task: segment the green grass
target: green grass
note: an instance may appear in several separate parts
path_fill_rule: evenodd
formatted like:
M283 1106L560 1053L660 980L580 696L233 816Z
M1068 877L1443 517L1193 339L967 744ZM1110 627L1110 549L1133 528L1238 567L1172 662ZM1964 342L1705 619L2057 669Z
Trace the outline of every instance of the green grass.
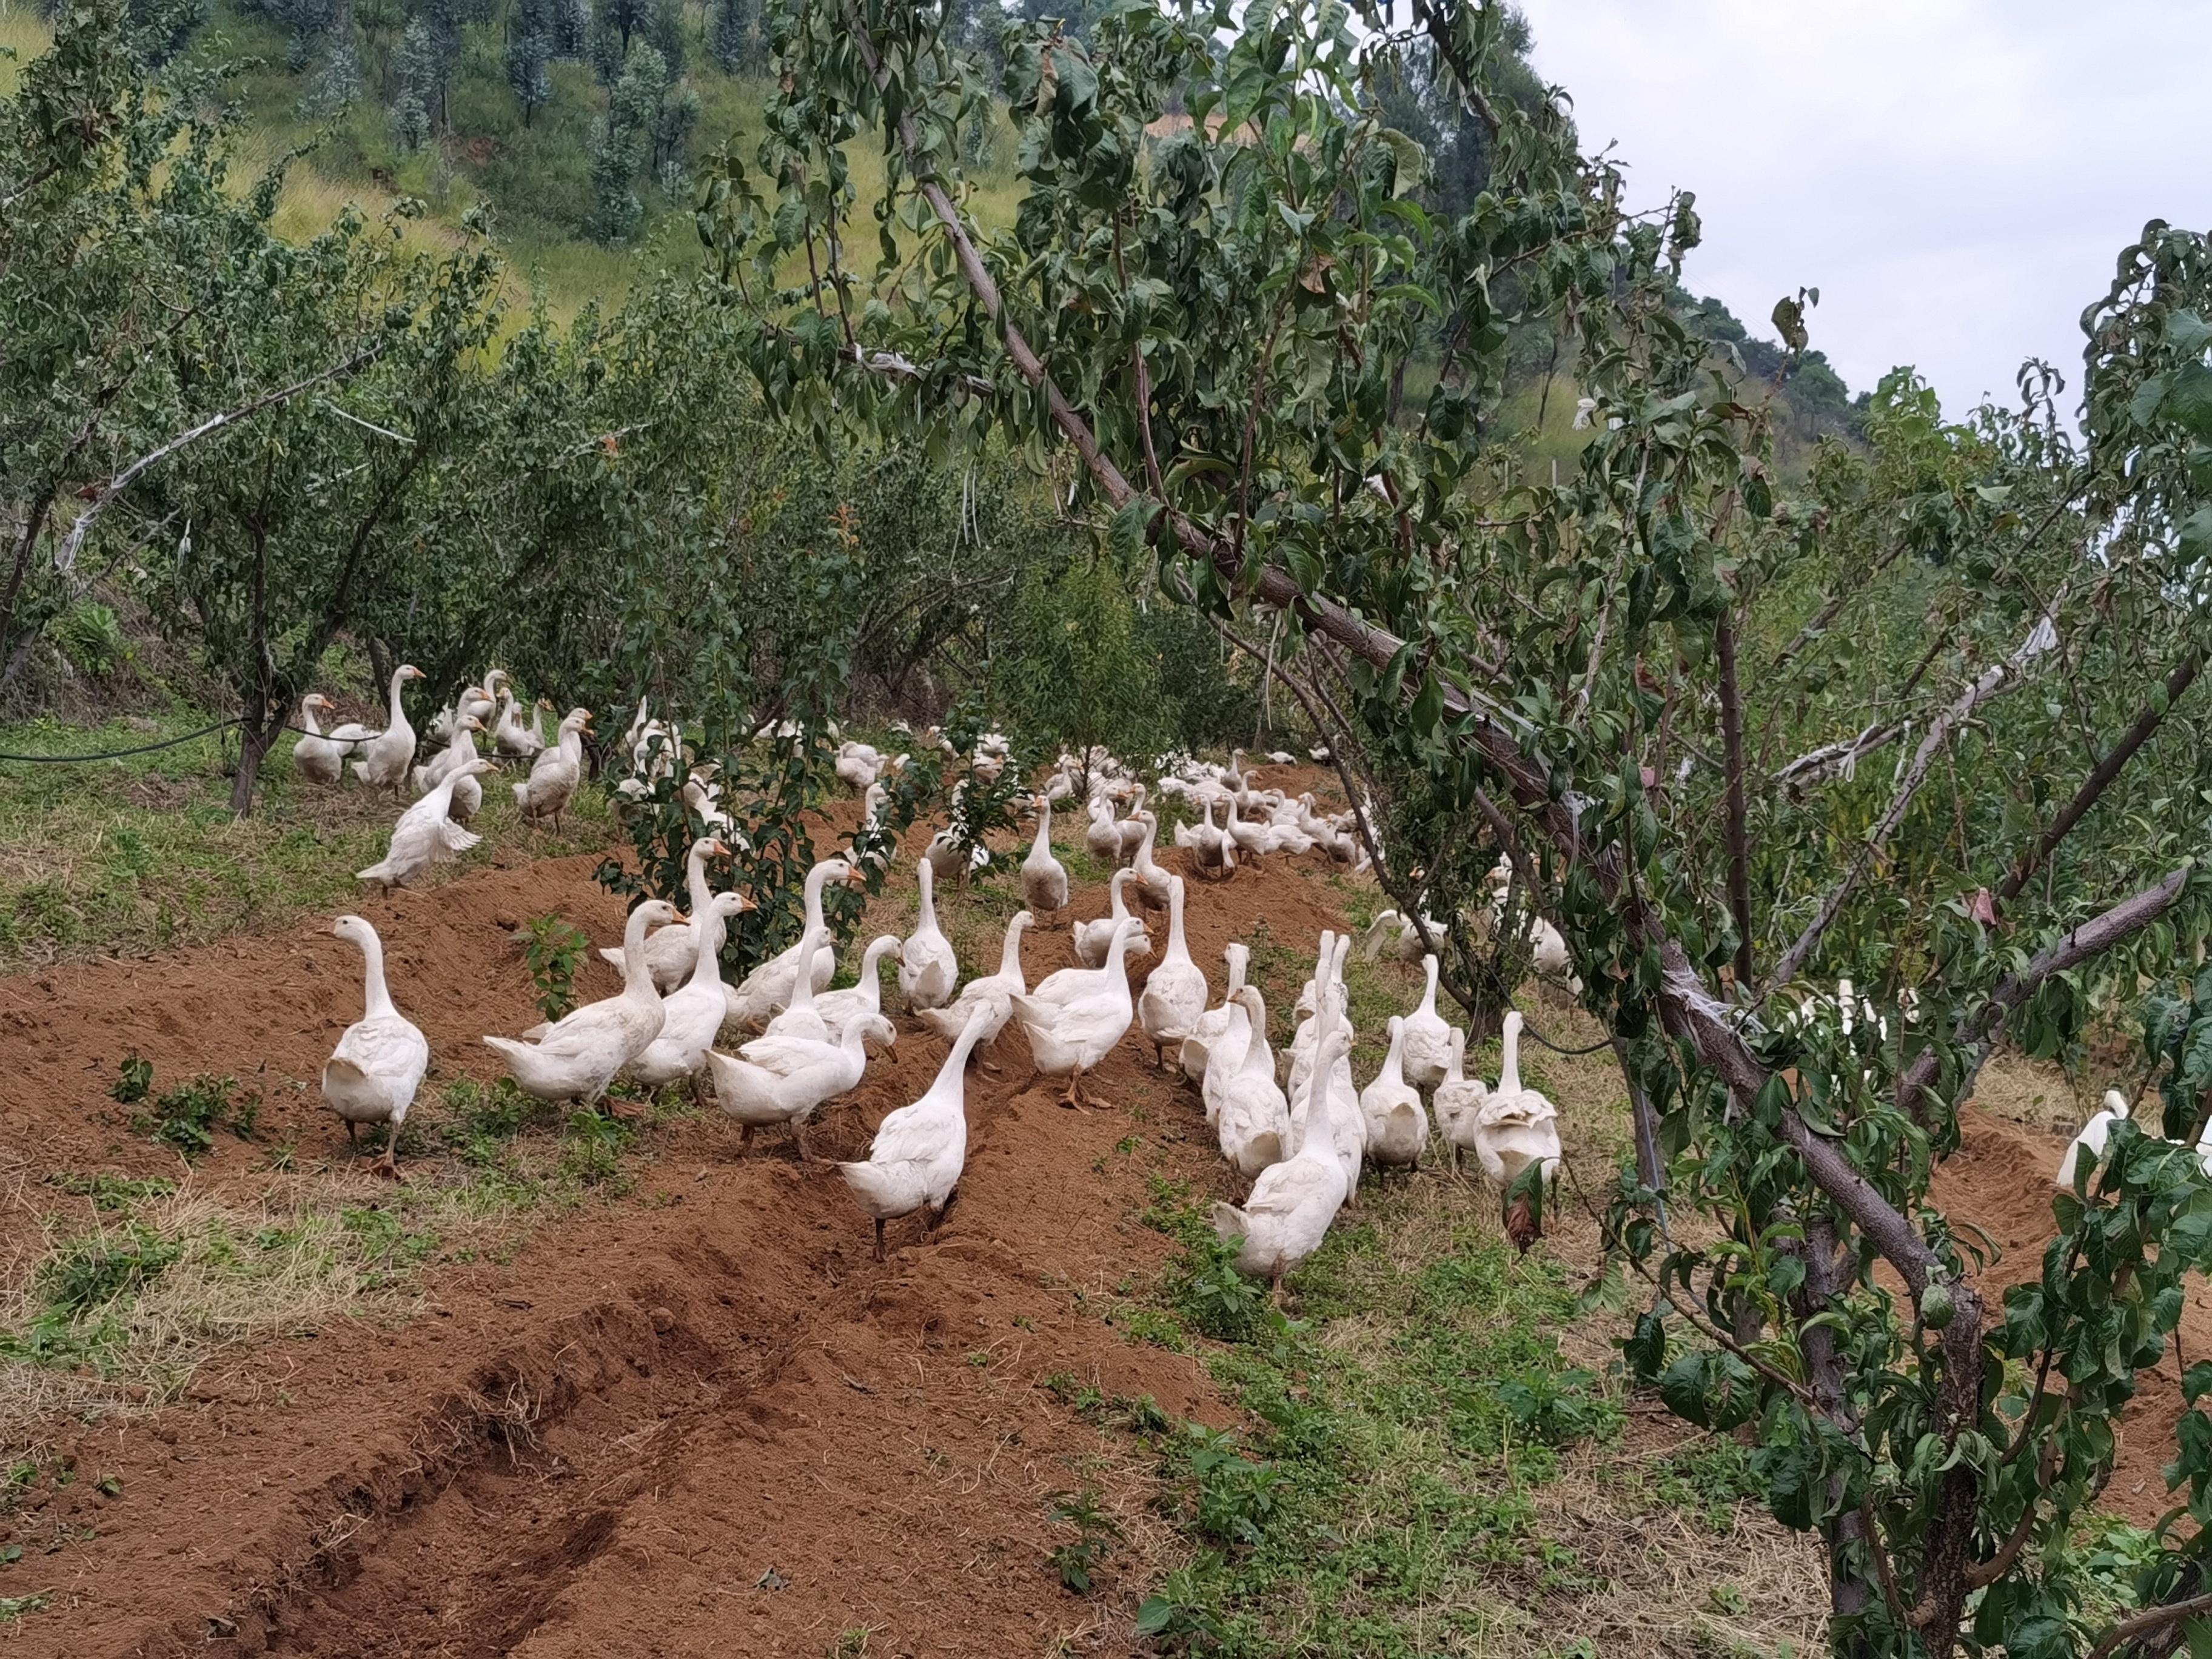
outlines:
M282 927L304 913L336 914L356 907L362 890L353 873L381 858L398 811L389 796L374 796L350 780L336 792L305 783L291 769L285 738L264 764L255 814L241 820L230 812L221 733L154 753L90 763L44 764L0 762L0 972L97 953L149 951ZM491 776L476 825L484 843L448 869L487 862L501 845L527 846L535 854L556 855L603 848L617 833L599 791L586 787L560 833L526 829L516 817L504 776ZM209 722L199 710L84 726L46 719L0 726L0 753L90 754L134 747L189 732Z
M1624 1454L1629 1401L1612 1366L1569 1351L1578 1314L1570 1271L1541 1252L1519 1258L1495 1231L1474 1224L1447 1182L1370 1190L1297 1276L1297 1316L1287 1317L1235 1273L1201 1212L1163 1182L1145 1218L1182 1247L1137 1318L1115 1311L1132 1337L1195 1352L1251 1428L1226 1431L1173 1422L1146 1402L1111 1401L1062 1376L1047 1385L1079 1412L1133 1435L1150 1450L1188 1559L1152 1589L1137 1625L1169 1650L1302 1659L1587 1652L1780 1653L1808 1605L1765 1606L1771 1586L1731 1566L1758 1526L1762 1553L1774 1547L1747 1456L1732 1441L1695 1442L1653 1457ZM1613 1540L1570 1523L1595 1498L1613 1520L1668 1538L1678 1565L1709 1566L1708 1583L1656 1606ZM1648 1639L1618 1644L1621 1629L1648 1628Z
M306 1334L349 1317L404 1317L414 1308L424 1273L439 1265L509 1254L537 1220L629 1191L645 1157L644 1135L690 1111L679 1096L665 1091L635 1124L592 1111L562 1115L501 1080L490 1087L464 1079L417 1105L402 1137L404 1184L368 1183L349 1166L296 1170L297 1154L276 1148L258 1194L99 1173L58 1174L48 1185L87 1204L74 1215L46 1217L44 1247L0 1316L0 1444L38 1447L64 1421L82 1421L176 1398L202 1364L227 1348Z

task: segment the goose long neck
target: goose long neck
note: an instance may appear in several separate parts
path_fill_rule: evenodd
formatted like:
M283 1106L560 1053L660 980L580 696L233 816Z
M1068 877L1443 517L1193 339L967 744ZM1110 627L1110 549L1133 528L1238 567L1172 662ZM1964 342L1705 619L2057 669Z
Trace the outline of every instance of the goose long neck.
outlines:
M1464 1082L1465 1033L1462 1030L1455 1026L1451 1028L1449 1063L1446 1076L1446 1081L1455 1083Z
M827 940L826 929L811 929L803 936L799 945L793 988L786 1006L793 1010L811 1008L814 1000L812 987L812 962Z
M706 874L707 849L695 843L687 860L687 891L693 919L703 926L712 898Z
M1228 958L1228 983L1226 997L1233 997L1244 987L1247 969L1247 954L1241 947L1231 951Z
M979 1017L971 1017L949 1052L930 1091L930 1095L957 1109L964 1106L964 1069L988 1021Z
M690 982L697 985L720 981L719 954L723 939L724 917L721 909L710 899L706 905L696 909L693 917L696 941L695 963Z
M1109 885L1111 908L1110 917L1116 923L1127 918L1129 913L1127 908L1124 894L1125 884L1130 878L1127 870L1116 872Z
M1393 1019L1389 1043L1383 1066L1383 1074L1395 1079L1402 1076L1402 1053L1404 1040L1404 1025L1401 1019Z
M1118 925L1109 951L1104 970L1110 983L1117 985L1127 994L1126 953L1134 929Z
M1500 1093L1517 1093L1521 1087L1518 1073L1517 1054L1522 1018L1516 1012L1508 1015L1504 1024L1502 1039L1502 1060L1499 1089Z
M580 766L583 751L582 729L580 726L564 723L560 734L559 749L562 762L573 766Z
M1010 922L1003 941L1000 973L1001 978L1021 979L1022 963L1020 946L1024 927L1018 919Z
M918 867L919 902L919 914L917 931L936 931L938 926L934 912L933 897L933 869L926 857Z
M396 1012L389 994L380 939L373 929L366 929L358 942L364 958L364 994L365 1018L389 1015Z
M315 706L313 693L302 699L299 712L303 728L307 734L319 737L322 735L314 711Z
M1420 1012L1431 1015L1435 1014L1439 975L1438 959L1433 954L1425 957L1425 967L1426 980L1425 993Z
M657 1000L644 943L649 920L647 907L641 905L631 913L626 923L623 945L625 994L634 998L644 997ZM448 779L444 786L449 794L455 779Z
M823 921L822 897L830 873L830 866L826 861L815 866L810 871L804 885L803 896L804 902L803 933L821 926Z
M1170 936L1164 960L1181 960L1188 959L1184 932L1185 888L1182 879L1178 877L1170 882Z
M873 942L864 955L858 988L860 993L864 1006L871 1012L880 1012L881 1004L880 960L899 943L896 939L885 935Z
M1050 856L1051 802L1048 796L1042 799L1039 808L1038 824L1034 844L1035 850L1042 856Z
M1249 1034L1243 1069L1256 1078L1263 1073L1271 1079L1274 1071L1274 1060L1267 1038L1264 1003L1256 988L1246 987L1240 990L1238 1000L1245 1013Z
M393 726L401 726L406 724L403 704L403 691L407 678L403 670L395 670L390 685L388 703L389 724Z

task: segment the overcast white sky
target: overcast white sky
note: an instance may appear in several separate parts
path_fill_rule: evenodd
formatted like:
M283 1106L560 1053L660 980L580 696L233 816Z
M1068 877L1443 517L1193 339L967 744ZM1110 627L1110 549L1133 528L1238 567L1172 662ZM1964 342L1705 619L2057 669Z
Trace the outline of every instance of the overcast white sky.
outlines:
M1585 149L1618 139L1640 206L1680 185L1696 190L1706 240L1685 266L1687 287L1720 298L1757 333L1770 336L1773 301L1804 283L1822 291L1811 331L1856 393L1898 362L1917 364L1956 416L1989 392L2010 404L2021 360L2041 355L2066 373L2069 407L2080 386L2080 311L2108 286L2116 255L2152 217L2212 229L2212 0L1520 0L1534 29L1538 71L1571 93Z

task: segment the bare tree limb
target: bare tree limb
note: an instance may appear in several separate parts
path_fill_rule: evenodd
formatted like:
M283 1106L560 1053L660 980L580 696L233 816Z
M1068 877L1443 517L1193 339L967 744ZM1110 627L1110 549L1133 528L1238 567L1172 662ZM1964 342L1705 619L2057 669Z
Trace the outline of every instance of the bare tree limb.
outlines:
M2146 704L2136 719L2030 848L2025 850L2000 884L1995 896L2001 903L2016 897L2033 873L2100 799L2192 684L2203 664L2203 648L2192 647L2171 672L2165 684L2163 704Z
M2058 639L2054 612L2040 616L2025 640L2006 658L1984 672L1931 720L1920 745L1893 793L1888 807L1856 852L1843 877L1824 898L1815 916L1778 962L1761 994L1794 979L1863 879L1877 855L1899 825L1953 730L1970 718L1977 708L2007 686L2023 683L2033 663L2057 648Z
M386 348L380 343L299 381L215 416L140 457L110 480L77 519L54 556L55 569L66 573L71 568L88 531L111 504L142 475L164 459L204 437L245 420L316 385L347 374L381 356Z
M1725 823L1729 902L1738 935L1734 972L1740 995L1755 985L1752 920L1749 890L1743 717L1738 678L1736 642L1732 614L1724 609L1716 628L1716 640L1726 785Z

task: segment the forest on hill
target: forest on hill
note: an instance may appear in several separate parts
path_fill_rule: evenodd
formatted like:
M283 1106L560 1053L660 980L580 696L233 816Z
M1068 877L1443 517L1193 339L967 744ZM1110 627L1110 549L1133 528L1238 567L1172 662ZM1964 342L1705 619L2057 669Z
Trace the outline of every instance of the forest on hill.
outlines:
M221 724L237 822L268 809L302 702L328 685L399 714L410 669L464 696L487 660L598 720L597 757L634 787L601 796L607 885L654 904L686 894L686 852L727 822L735 878L756 902L702 958L744 976L825 924L813 845L852 731L939 727L842 836L878 889L902 832L930 825L955 874L1011 846L1029 786L1108 748L1159 782L1195 753L1296 742L1344 799L1347 854L1480 1040L1507 1033L1540 939L1620 1094L1618 1166L1583 1170L1593 1259L1540 1316L1614 1316L1610 1374L1676 1421L1737 1449L1743 1487L1820 1557L1839 1654L2171 1655L2212 1629L2212 1364L2181 1352L2183 1316L2212 1260L2212 735L2196 684L2212 636L2212 247L2203 231L2153 220L2084 305L2080 363L2025 375L2020 405L1947 411L1909 367L1853 395L1815 349L1818 289L1777 297L1767 340L1693 288L1703 222L1687 190L1643 204L1530 69L1526 22L1483 0L1097 0L1075 16L976 0L611 0L201 9L156 0L82 0L27 33L0 115L0 701L21 715L131 714ZM1271 1483L1328 1469L1304 1389L1329 1364L1176 1212L1194 1249L1188 1296L1235 1310L1216 1368L1279 1465L1206 1441L1191 1455L1241 1506L1145 1601L1135 1632L1167 1650L1270 1652L1269 1547L1326 1526ZM2000 1271L1996 1239L1940 1203L1989 1066L2006 1058L2109 1076L2117 1099L2029 1210L2040 1271ZM2171 1453L2154 1526L2115 1519L2124 1424ZM1519 1421L1571 1441L1582 1395L1547 1372ZM1514 1182L1519 1243L1551 1197L1540 1161ZM832 896L836 932L859 927L859 892Z

